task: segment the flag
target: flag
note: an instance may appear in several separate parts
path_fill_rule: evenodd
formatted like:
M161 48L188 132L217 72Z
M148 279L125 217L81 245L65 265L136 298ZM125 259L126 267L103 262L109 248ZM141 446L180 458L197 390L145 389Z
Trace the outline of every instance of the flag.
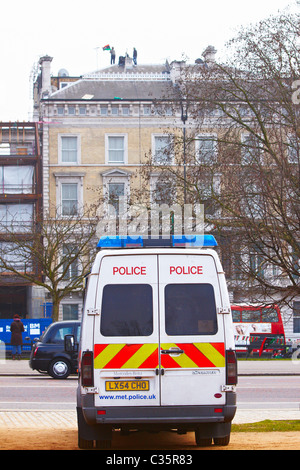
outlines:
M109 45L107 45L103 47L103 51L107 50L110 51L111 49Z

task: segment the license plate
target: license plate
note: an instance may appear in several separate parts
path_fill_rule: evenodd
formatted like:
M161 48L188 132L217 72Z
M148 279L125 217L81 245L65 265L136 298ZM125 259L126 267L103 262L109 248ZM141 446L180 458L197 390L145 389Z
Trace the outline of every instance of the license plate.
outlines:
M106 381L105 384L105 390L108 391L149 391L149 381L145 381L140 380L136 381Z

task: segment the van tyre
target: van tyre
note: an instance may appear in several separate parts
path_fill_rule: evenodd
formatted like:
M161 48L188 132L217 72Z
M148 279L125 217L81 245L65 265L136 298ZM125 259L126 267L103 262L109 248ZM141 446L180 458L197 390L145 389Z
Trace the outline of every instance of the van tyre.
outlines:
M112 444L111 440L96 440L96 449L101 449L106 450L104 449L109 449L111 448L111 444Z
M55 379L65 379L69 376L71 372L71 368L70 364L66 359L62 358L56 358L50 363L48 371L50 376L54 378Z
M78 447L83 450L88 450L93 448L93 440L87 440L80 438L78 438Z
M228 435L224 437L220 437L214 438L214 444L218 446L227 446L229 444L230 440L230 435Z
M207 447L211 446L212 442L212 438L202 438L198 435L201 434L196 429L195 434L196 445L200 447Z

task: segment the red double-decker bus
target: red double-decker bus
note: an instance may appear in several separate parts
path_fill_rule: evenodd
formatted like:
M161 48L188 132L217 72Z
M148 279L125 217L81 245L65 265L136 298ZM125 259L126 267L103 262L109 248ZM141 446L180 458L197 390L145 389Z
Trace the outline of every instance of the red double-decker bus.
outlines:
M285 351L285 339L283 323L280 311L277 305L261 306L239 305L231 305L234 327L235 343L237 352L244 353L248 353L252 352L261 354L266 353L270 354L276 352Z

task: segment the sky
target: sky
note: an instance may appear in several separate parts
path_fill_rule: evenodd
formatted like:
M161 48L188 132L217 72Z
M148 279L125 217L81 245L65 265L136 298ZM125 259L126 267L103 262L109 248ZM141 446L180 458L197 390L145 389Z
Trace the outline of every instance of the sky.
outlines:
M101 49L107 44L115 47L117 57L127 52L131 57L134 46L138 52L138 64L161 64L168 60L180 60L184 56L192 63L201 56L207 45L213 45L218 50L217 59L226 41L233 37L240 27L249 25L289 7L294 12L300 10L296 0L253 0L246 2L239 0L199 0L153 0L146 2L139 0L112 0L107 3L100 0L52 0L46 3L39 0L17 0L3 3L1 7L0 52L1 75L0 80L0 121L31 120L32 104L32 91L31 72L37 65L40 57L47 55L53 57L51 68L52 75L56 76L61 68L68 70L70 76L77 76L110 66L110 53Z

